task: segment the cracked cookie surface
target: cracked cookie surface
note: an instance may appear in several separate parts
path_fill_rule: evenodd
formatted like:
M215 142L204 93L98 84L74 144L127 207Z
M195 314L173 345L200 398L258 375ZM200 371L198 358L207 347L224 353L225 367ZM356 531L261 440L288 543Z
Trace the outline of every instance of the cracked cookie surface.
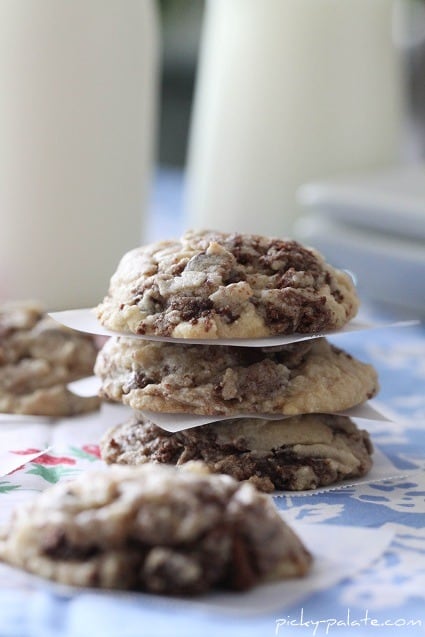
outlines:
M127 333L186 338L252 338L299 332L313 334L342 327L356 314L359 302L353 283L347 274L330 266L316 250L306 247L295 241L244 234L229 234L211 231L189 231L178 241L162 241L135 249L124 255L111 279L108 295L97 307L97 315L101 323L109 329Z
M375 395L378 390L377 374L373 367L360 361L332 345L324 338L297 342L289 345L266 349L213 345L194 345L152 341L123 337L113 337L104 345L97 358L95 372L101 380L101 395L111 400L122 402L137 410L188 413L204 415L276 414L291 415L311 413L343 411L363 402Z
M146 465L142 467L113 467L65 483L57 484L16 509L0 546L0 559L41 576L69 585L140 590L161 594L193 595L215 588L244 590L266 580L305 575L309 568L311 556L294 532L281 518L270 499L250 485L239 483L228 476L205 473L203 466L190 471L157 465Z

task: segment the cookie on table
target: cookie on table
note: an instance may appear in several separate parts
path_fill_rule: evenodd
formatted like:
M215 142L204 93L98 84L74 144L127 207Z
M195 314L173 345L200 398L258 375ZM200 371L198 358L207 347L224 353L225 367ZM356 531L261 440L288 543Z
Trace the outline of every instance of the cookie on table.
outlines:
M228 476L205 473L203 468L191 471L158 465L146 465L142 467L115 467L81 476L73 481L57 484L16 509L0 546L0 556L2 560L48 579L75 586L142 590L160 594L195 595L213 588L244 590L263 581L305 575L310 568L311 556L293 531L282 519L269 498L247 483L242 485Z
M0 412L52 416L66 416L91 411L99 407L99 397L80 397L67 390L67 384L73 381L93 374L93 369L98 349L93 338L89 335L74 331L59 324L44 313L43 309L37 302L11 302L0 305Z
M249 413L293 415L324 412L329 413L346 410L373 397L378 392L378 381L375 369L332 345L324 338L296 342L292 344L267 349L214 345L196 345L154 341L124 337L112 337L100 351L94 368L101 381L101 396L126 404L137 410L149 410L159 412L236 416Z
M357 313L359 302L353 283L347 274L330 266L318 252L295 241L247 234L232 234L210 231L189 231L178 241L162 241L135 249L124 255L110 281L109 293L97 308L97 316L104 327L121 332L171 337L212 339L217 338L260 337L298 332L316 334L323 331L341 328Z
M25 394L18 395L0 391L0 413L51 417L52 418L67 417L87 413L97 410L100 406L100 399L96 396L83 397L72 392L64 385L59 385L38 389Z
M371 470L373 449L368 432L360 429L347 417L323 414L310 414L279 420L255 419L236 419L213 423L173 433L163 430L141 414L136 414L129 422L113 427L104 434L100 444L102 458L109 464L139 465L150 462L178 465L195 460L201 460L214 472L227 474L240 481L249 480L261 491L288 490L299 491L337 484L343 480L357 478L365 475Z

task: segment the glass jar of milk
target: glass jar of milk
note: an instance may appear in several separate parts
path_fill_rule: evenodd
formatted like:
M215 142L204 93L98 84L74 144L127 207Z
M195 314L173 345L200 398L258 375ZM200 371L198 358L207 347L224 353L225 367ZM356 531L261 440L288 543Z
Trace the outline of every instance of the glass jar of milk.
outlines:
M154 150L158 31L155 0L0 0L0 300L33 298L44 302L48 310L93 305L103 297L118 260L126 250L140 243L144 210L148 194Z
M297 213L296 191L302 183L349 170L364 169L392 162L398 158L403 122L403 81L400 54L393 44L392 35L393 0L209 0L206 12L189 146L186 198L188 226L279 235L290 233Z

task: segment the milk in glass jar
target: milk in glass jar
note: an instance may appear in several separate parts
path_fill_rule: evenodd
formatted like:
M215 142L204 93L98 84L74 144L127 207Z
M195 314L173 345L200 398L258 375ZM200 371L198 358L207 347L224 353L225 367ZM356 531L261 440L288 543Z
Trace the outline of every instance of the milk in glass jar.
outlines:
M367 169L396 161L399 153L403 118L403 82L400 55L392 39L393 1L388 0L211 0L207 4L189 146L186 198L187 226L204 226L217 229L279 235L290 233L297 214L296 191L302 183L349 170Z
M110 275L123 252L140 243L155 148L155 125L158 29L155 0L1 0L0 8L0 300L39 299L49 310L88 306L97 303L106 291Z

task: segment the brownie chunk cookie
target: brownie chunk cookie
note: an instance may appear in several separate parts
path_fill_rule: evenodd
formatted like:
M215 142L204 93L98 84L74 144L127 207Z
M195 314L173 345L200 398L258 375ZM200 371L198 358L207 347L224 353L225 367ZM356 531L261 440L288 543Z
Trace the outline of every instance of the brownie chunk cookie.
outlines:
M359 361L322 338L299 342L289 345L267 349L212 345L190 345L119 337L110 339L101 350L96 361L95 372L102 381L101 395L115 401L121 401L134 409L174 413L181 412L205 415L274 414L295 415L309 413L342 411L361 403L375 395L378 388L377 374L372 366Z
M0 412L54 416L65 416L95 410L99 405L99 399L95 397L82 397L72 394L66 387L67 383L92 374L98 350L92 337L69 329L60 325L45 314L40 306L33 302L4 304L0 306Z
M356 314L359 302L352 282L347 274L330 266L316 250L304 247L296 241L264 237L256 235L232 234L210 231L186 232L180 241L164 241L140 247L124 255L110 283L109 293L97 309L97 316L103 325L113 330L129 333L186 338L216 338L259 337L297 332L316 334L323 331L342 327Z
M79 478L72 482L60 483L40 494L32 501L16 509L5 537L0 543L0 559L39 575L69 585L140 590L161 594L194 595L212 588L247 589L265 580L304 575L309 569L311 557L296 535L282 519L269 498L248 484L242 485L228 476L207 474L201 470L189 471L153 464L140 467L114 467Z
M151 462L180 465L193 460L202 460L214 472L227 474L238 480L249 480L261 491L313 489L337 483L344 479L360 477L368 473L372 465L372 446L368 433L359 429L348 417L319 414L306 415L279 420L237 419L209 424L175 433L165 431L139 414L135 414L134 418L127 423L113 427L102 438L100 447L102 458L108 463L135 465Z

